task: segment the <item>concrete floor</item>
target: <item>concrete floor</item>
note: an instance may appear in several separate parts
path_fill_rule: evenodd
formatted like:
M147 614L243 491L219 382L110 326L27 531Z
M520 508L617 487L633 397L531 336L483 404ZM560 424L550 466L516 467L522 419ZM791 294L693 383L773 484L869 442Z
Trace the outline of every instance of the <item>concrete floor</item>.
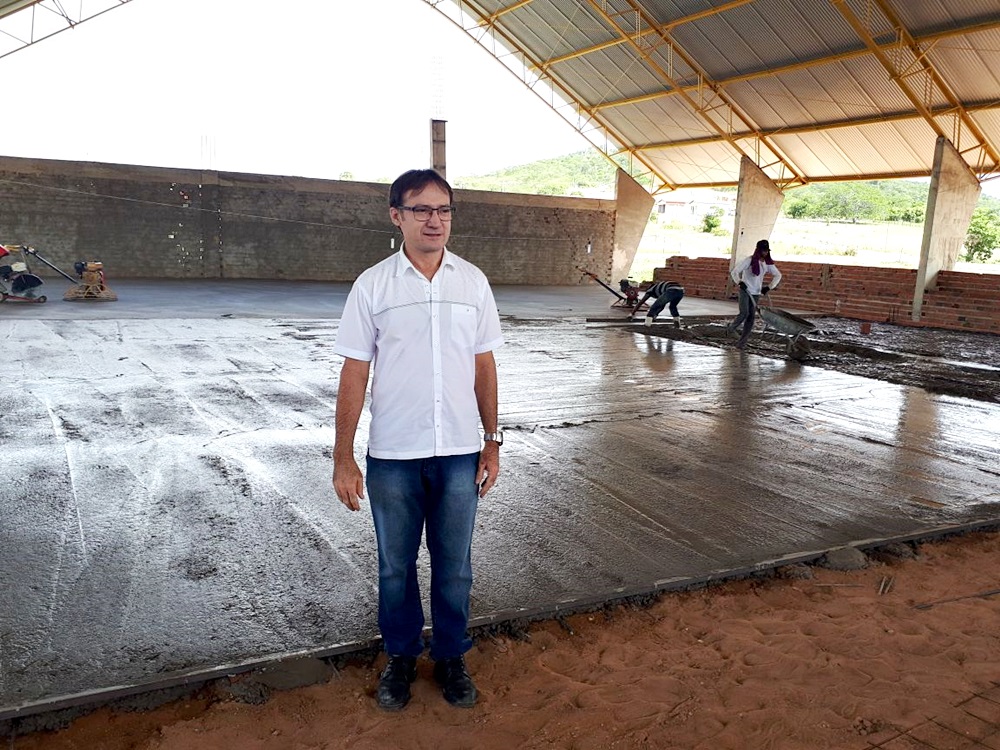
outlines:
M0 497L0 720L230 672L294 655L326 655L355 650L377 638L375 544L369 515L345 512L330 488L332 425L339 359L330 352L348 285L315 283L113 281L119 302L62 302L54 290L45 305L0 305L0 335L7 361L0 389L0 438L5 469ZM607 290L592 287L497 287L507 344L498 354L502 425L507 433L500 483L481 505L475 544L474 625L558 613L601 602L807 560L844 545L868 546L999 521L1000 407L739 352L671 341L631 327L586 323L587 319L626 317ZM734 303L685 299L684 316L732 315Z

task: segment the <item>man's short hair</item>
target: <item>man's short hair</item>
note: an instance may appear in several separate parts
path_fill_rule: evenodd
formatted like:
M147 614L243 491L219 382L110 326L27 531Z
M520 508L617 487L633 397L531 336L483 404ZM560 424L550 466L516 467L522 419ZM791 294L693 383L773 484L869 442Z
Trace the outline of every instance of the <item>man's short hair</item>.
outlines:
M398 177L391 185L389 195L389 206L396 209L403 204L403 197L407 192L414 191L418 192L432 184L448 192L450 204L453 200L453 190L449 183L438 173L430 168L423 170L409 170Z

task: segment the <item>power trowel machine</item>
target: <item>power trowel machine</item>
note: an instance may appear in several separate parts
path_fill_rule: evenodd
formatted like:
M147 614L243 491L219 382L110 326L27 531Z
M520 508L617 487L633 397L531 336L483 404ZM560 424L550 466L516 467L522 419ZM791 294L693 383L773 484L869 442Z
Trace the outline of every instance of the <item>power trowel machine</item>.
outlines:
M38 293L43 283L42 279L29 271L25 254L26 247L16 248L0 245L0 292L0 303L9 300L26 302L43 303L47 300L46 296ZM15 252L19 253L20 260L15 260Z
M73 284L64 294L64 300L70 301L91 299L113 301L118 299L116 294L106 286L102 262L95 261L80 261L73 265L78 278L74 278L38 254L35 249L27 246L0 246L0 277L0 302L9 301L44 303L48 298L39 292L43 283L42 279L29 271L28 256L33 257L69 280ZM13 261L15 252L20 255L20 261Z

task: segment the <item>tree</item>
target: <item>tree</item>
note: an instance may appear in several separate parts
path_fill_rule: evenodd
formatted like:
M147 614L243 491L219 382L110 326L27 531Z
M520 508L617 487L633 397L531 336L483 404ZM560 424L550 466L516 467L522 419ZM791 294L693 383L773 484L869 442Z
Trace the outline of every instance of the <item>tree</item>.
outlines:
M800 198L794 198L785 202L784 207L784 213L791 218L800 219L808 217L810 210L810 205L808 201Z
M825 218L864 220L880 219L887 214L887 202L885 196L877 186L871 183L845 182L830 185L820 198L817 208Z
M974 210L964 245L966 251L962 259L968 262L986 262L991 258L994 249L1000 248L1000 209L981 205Z
M783 207L786 216L799 219L848 220L882 220L921 223L924 219L924 212L927 200L928 186L924 183L906 179L865 182L854 182L811 184L787 193Z
M706 233L713 233L721 224L721 218L724 212L720 207L713 207L706 212L703 217L702 227L702 231Z

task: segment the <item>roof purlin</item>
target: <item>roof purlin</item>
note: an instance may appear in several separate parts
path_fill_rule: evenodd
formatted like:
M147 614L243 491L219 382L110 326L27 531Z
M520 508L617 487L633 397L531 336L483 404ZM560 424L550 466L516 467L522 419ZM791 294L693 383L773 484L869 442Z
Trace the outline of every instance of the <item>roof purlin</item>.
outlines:
M713 15L717 15L730 9L751 3L754 0L733 0L723 5L717 6L707 10L685 16L666 23L640 30L637 36L641 37L667 31L678 26L696 21ZM613 47L627 43L626 39L618 38L549 59L544 63L544 67L555 65Z
M664 188L672 190L678 187L668 181L662 173L644 159L615 128L575 94L572 89L551 72L547 71L538 77L551 87L558 90L560 96L576 107L578 114L584 115L611 138L615 141L616 150L612 151L601 148L588 137L592 144L617 166L613 157L625 155L642 165L648 173L661 183L659 187L654 184L654 191ZM487 13L473 0L452 0L453 5L457 7L462 14L468 13L478 20L475 28L471 30L462 26L458 21L442 11L443 15L473 37L478 44L488 49L480 37L472 32L486 32L500 37L503 43L511 50L515 51L526 63L526 71L540 68L539 61L512 35L499 23L489 21L491 14ZM569 123L572 127L585 136L585 127L578 124ZM533 87L522 80L528 88L540 98L545 99Z
M767 77L776 77L782 74L843 61L853 58L871 55L873 50L866 46L832 55L809 59L774 68L761 70L717 80L715 84L724 89L730 85ZM998 19L912 38L917 45L932 44L944 38L987 30L1000 29L1000 17ZM620 107L675 95L684 90L695 91L698 86L688 86L654 92L637 97L601 103L596 107L602 109ZM898 46L898 41L878 45L883 50Z
M700 83L698 90L700 96L707 89L715 98L717 102L696 101L678 85L671 75L647 55L637 41L629 37L628 33L605 10L600 0L588 0L591 4L622 37L627 40L652 69L666 81L710 127L722 136L736 153L750 158L762 168L780 165L781 171L777 176L777 181L783 185L805 182L803 174L781 151L775 144L758 135L758 141L776 156L779 161L768 164L760 164L759 154L751 157L732 137L732 117L727 118L728 131L721 127L715 117L709 116L713 109L724 109L743 123L747 130L753 131L757 130L746 115L706 76L701 68L665 31L658 29L657 34L698 76ZM657 26L641 6L632 0L623 0L632 7L645 26Z
M914 112L902 112L894 115L881 115L868 118L856 118L847 120L829 121L794 127L785 127L759 131L734 132L733 138L744 139L762 135L768 138L783 135L794 135L890 122L920 119L920 115ZM655 142L634 146L639 151L658 149L682 147L694 145L703 145L722 142L723 138L716 136L689 139L666 142ZM980 111L1000 110L1000 101L987 104L965 107L963 111L970 114ZM954 113L951 107L931 109L931 117L939 117Z
M954 145L963 155L981 148L977 172L986 171L986 156L992 160L993 166L989 171L996 171L1000 163L1000 155L995 147L971 118L932 63L928 55L911 36L893 10L882 0L873 0L896 30L901 44L910 49L915 55L921 70L951 104L952 110L959 121L979 143L970 148L962 148L959 137ZM893 63L875 41L862 22L846 4L843 0L831 0L888 72L939 136L948 137L938 123L926 104L920 99L909 84L910 73L898 70Z

